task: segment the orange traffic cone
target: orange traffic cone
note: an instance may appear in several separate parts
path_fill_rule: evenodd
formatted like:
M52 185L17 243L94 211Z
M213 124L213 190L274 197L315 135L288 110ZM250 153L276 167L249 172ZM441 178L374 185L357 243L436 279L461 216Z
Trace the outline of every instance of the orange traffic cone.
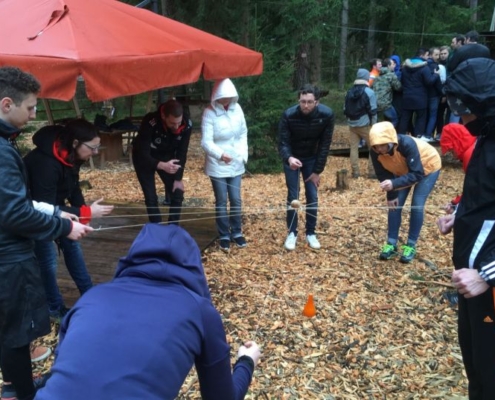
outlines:
M309 318L311 318L315 316L316 314L316 310L312 294L310 294L303 310L303 315Z

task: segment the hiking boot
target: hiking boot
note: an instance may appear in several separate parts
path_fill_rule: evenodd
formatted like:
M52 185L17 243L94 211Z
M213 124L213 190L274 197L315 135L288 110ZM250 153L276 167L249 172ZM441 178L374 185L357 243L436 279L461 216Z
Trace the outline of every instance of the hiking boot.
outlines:
M15 390L13 385L11 383L7 384L4 383L1 389L1 400L17 400L17 394Z
M50 348L43 346L37 346L31 342L30 346L31 362L37 362L42 361L49 357L50 356L52 352Z
M242 236L234 238L233 239L233 240L238 248L243 248L247 247L247 244L245 238Z
M356 179L360 177L360 174L357 172L353 172L351 176L352 176L353 179Z
M405 245L401 247L402 251L402 254L400 258L400 262L403 263L410 263L414 258L416 254L416 250L414 246Z
M220 250L227 253L230 251L230 241L227 239L221 239L219 242Z
M394 257L398 255L397 250L397 246L388 243L383 246L380 254L379 257L380 260L389 260Z
M50 317L50 319L52 322L60 324L61 321L70 310L71 309L64 306L66 305L62 305L58 310L51 310L49 311Z
M306 235L306 238L307 242L312 249L320 249L321 247L321 246L318 240L314 234L309 234L311 235Z
M295 233L291 232L287 237L285 242L284 245L285 249L290 250L290 251L295 250L296 247L297 237Z

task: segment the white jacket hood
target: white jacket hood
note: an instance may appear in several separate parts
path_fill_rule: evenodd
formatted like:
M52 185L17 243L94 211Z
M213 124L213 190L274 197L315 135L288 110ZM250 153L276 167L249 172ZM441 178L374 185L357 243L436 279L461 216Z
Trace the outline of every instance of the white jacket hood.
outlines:
M228 78L216 82L213 88L211 99L211 103L212 107L215 107L215 102L222 98L233 98L231 103L237 103L239 98L237 91L232 81Z

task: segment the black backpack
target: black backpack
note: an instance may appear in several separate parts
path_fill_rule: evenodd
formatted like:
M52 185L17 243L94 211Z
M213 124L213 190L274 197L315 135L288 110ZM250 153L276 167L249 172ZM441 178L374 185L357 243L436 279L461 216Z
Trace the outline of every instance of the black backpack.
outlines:
M351 120L357 120L366 114L369 114L369 110L370 106L369 98L365 91L366 85L357 85L349 89L346 95L344 107L344 113L347 118Z

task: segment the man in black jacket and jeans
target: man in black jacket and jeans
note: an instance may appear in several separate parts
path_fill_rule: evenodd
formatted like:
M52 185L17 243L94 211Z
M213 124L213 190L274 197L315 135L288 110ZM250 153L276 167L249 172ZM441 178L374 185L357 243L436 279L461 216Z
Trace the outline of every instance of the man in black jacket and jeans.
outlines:
M15 397L19 400L33 400L36 391L33 381L29 345L31 341L50 332L50 323L47 304L38 266L34 254L34 240L53 240L62 236L66 236L76 241L93 229L76 222L44 214L34 209L27 188L27 175L22 159L15 146L15 139L20 133L22 127L36 116L37 95L40 90L40 84L33 76L24 72L17 68L3 67L0 71L0 365L4 382L2 389L2 398Z
M184 117L183 106L175 100L171 99L160 106L158 111L146 115L143 120L137 136L133 143L133 160L136 173L143 192L150 222L159 224L162 220L158 203L155 180L155 171L165 185L166 197L170 199L169 222L177 224L180 219L182 204L184 197L184 185L182 179L186 162L188 149L192 127L191 121Z
M315 234L317 220L318 202L317 190L320 183L320 175L324 170L332 139L334 127L334 115L332 110L328 107L319 103L320 92L318 88L306 84L299 92L299 104L288 108L283 114L279 124L279 153L282 159L288 191L287 202L287 227L289 233L284 245L287 250L294 250L296 245L298 219L296 205L293 201L298 200L300 191L300 172L304 180L306 199L306 239L311 248L318 250L321 246Z

